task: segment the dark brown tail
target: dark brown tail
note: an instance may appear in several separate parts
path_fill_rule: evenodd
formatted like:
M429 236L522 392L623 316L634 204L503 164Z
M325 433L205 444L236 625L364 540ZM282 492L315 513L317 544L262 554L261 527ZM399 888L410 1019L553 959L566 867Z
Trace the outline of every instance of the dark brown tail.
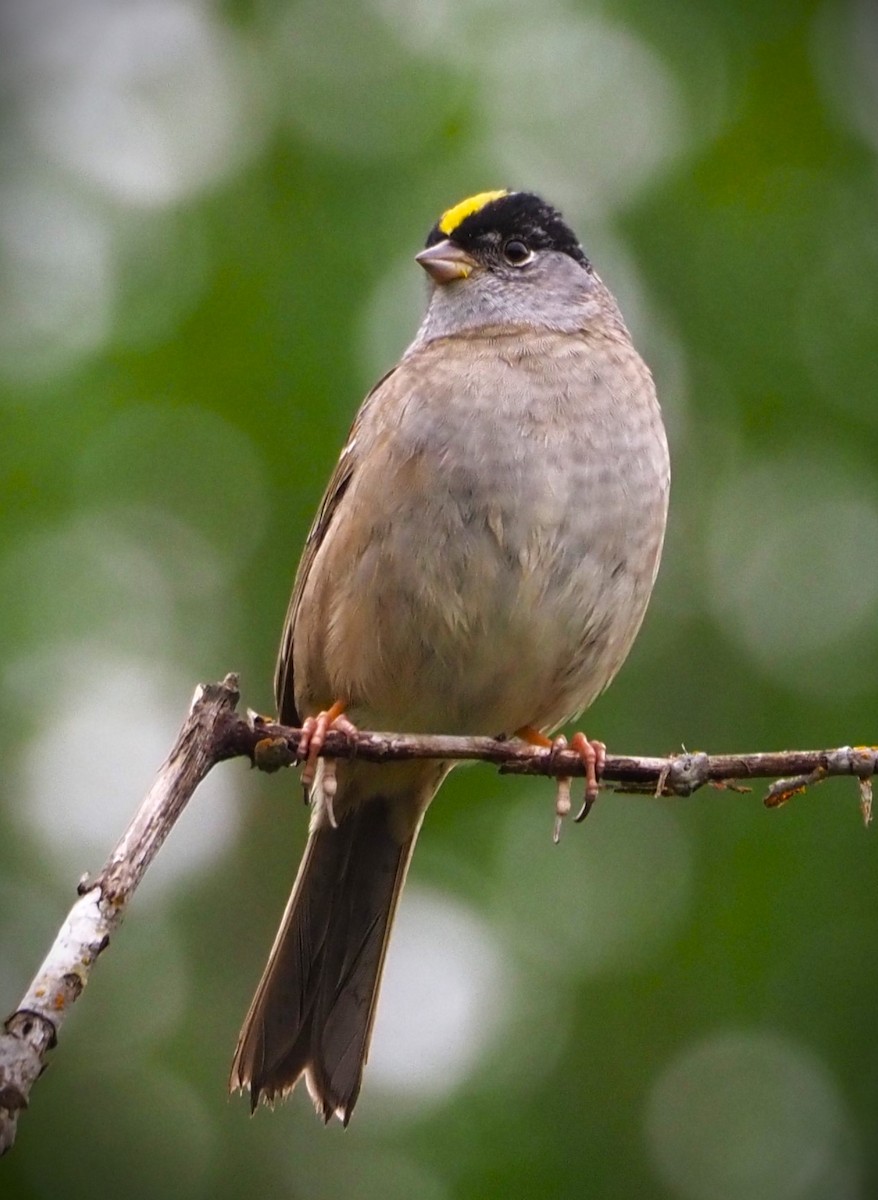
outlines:
M419 829L400 840L398 804L371 797L342 819L336 829L327 824L311 833L299 873L265 971L241 1031L231 1071L231 1088L249 1089L253 1110L262 1094L269 1103L289 1092L303 1074L318 1110L327 1122L334 1113L347 1125L359 1093L370 1040L389 932Z

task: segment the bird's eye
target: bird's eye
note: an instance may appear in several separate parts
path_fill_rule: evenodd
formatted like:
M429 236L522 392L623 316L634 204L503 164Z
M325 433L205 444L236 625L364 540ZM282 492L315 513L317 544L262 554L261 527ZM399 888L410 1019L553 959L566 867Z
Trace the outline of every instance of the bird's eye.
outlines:
M521 266L528 262L533 257L533 253L524 241L518 239L511 239L504 244L503 253L506 261L515 266Z

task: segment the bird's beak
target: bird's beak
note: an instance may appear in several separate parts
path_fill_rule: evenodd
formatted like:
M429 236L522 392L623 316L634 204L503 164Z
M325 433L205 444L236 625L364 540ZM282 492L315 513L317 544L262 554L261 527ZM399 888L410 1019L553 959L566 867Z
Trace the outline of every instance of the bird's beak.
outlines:
M457 246L449 240L446 239L418 253L414 258L427 272L437 284L444 285L454 281L467 278L478 264L466 251Z

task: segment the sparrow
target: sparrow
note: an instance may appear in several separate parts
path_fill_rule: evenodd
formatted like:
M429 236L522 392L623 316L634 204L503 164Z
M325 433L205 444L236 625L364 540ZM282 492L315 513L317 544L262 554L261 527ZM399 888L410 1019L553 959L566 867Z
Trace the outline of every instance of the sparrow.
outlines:
M360 1092L392 924L424 814L453 764L427 760L378 764L318 757L328 729L369 729L521 738L549 746L553 732L585 711L621 668L642 622L658 569L666 522L670 476L668 446L652 376L634 346L617 304L559 211L531 192L488 191L469 197L444 212L415 258L431 281L427 309L412 344L364 399L305 543L283 632L275 679L279 721L302 729L303 778L311 801L310 833L290 899L240 1035L231 1072L231 1088L250 1090L251 1109L289 1094L302 1076L320 1115L348 1123ZM583 756L589 797L595 794L605 746L578 733L570 744Z

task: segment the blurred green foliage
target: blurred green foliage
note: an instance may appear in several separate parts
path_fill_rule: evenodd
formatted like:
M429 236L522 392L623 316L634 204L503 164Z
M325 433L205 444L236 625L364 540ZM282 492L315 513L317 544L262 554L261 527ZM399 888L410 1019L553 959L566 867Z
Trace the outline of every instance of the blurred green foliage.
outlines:
M878 24L867 1L770 0L759 5L661 3L421 4L375 0L348 5L41 2L8 8L0 276L0 590L4 787L0 796L0 1007L14 1007L86 870L96 868L136 804L197 681L240 670L247 704L269 710L274 655L298 553L352 415L366 389L415 331L423 292L412 258L439 212L468 193L497 185L534 188L562 205L621 304L655 373L671 431L674 477L668 545L652 608L630 662L586 722L615 749L639 753L825 746L876 741L878 626L876 427L878 387ZM862 831L854 782L832 782L771 814L754 793L707 792L685 802L607 798L553 849L550 794L475 768L455 775L430 813L410 880L411 894L437 897L489 938L504 991L460 1023L462 1040L481 1022L491 1031L444 1086L393 1088L375 1062L350 1130L320 1129L304 1096L254 1118L223 1094L234 1039L292 881L306 822L292 778L258 779L231 763L178 830L180 864L143 891L68 1026L0 1174L2 1196L297 1197L681 1197L685 1200L864 1200L878 1191L878 1064L871 1003L878 991L875 835Z

